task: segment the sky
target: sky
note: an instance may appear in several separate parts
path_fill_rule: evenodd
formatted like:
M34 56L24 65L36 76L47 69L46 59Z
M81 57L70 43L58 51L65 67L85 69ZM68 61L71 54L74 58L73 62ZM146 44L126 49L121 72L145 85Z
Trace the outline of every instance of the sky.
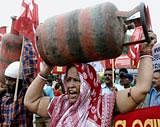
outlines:
M133 8L137 6L142 2L143 2L149 7L153 31L157 34L158 40L159 42L160 38L160 14L157 13L160 12L160 6L159 8L160 3L159 0L35 0L39 7L39 19L42 23L48 18L64 13L77 9L85 8L89 6L93 6L96 4L105 3L103 2L108 2L108 1L112 3L116 6L118 10L123 11L129 11L133 9ZM1 2L0 11L0 26L7 26L7 29L9 29L11 24L11 16L19 16L21 7L22 0L3 0L3 2Z

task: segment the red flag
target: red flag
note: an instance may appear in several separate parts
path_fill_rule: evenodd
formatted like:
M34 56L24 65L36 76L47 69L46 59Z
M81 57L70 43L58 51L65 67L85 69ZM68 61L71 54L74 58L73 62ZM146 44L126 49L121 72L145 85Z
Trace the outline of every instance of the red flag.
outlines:
M33 44L35 48L35 30L38 24L39 24L38 15L38 5L33 1L35 0L23 0L22 3L22 12L20 16L18 18L16 23L15 24L15 29L20 33L30 40Z
M33 1L35 0L32 0L33 5L32 18L33 23L35 28L36 29L39 24L39 20L38 11L38 5Z
M6 26L2 26L1 28L0 26L0 42L3 36L6 32Z
M102 60L101 62L103 66L105 69L108 68L110 68L108 69L112 68L112 60L110 59L105 59L107 60Z
M135 67L137 67L139 60L139 51L140 45L138 44L133 45L129 46L128 52L128 56L132 59L134 63L132 65ZM134 32L133 33L131 37L131 42L132 42L136 41L141 40L143 33L143 31L142 27L136 27Z

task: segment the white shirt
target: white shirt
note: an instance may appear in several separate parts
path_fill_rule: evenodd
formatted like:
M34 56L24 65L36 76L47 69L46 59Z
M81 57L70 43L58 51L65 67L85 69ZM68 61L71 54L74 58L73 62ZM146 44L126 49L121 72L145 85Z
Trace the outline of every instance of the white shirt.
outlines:
M102 83L101 85L102 91L102 95L104 95L106 93L111 93L112 92L106 84L107 83Z

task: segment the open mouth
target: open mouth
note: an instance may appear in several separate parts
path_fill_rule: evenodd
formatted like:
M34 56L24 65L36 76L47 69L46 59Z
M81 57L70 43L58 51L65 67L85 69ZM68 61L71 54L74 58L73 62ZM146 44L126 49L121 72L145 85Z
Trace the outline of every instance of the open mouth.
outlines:
M78 92L74 90L68 90L68 94L71 99L76 99L78 95Z

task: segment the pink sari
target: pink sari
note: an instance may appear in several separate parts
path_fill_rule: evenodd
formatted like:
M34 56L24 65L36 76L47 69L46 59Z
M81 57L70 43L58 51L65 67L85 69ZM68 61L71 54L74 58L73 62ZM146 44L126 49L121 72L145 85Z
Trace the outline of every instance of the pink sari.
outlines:
M78 99L74 105L70 105L68 99L68 95L62 95L58 97L55 97L51 102L48 108L48 112L51 118L51 120L50 127L110 127L112 116L115 100L115 95L114 91L113 93L106 94L102 96L101 93L101 86L96 74L95 70L91 65L87 64L77 64L75 65L78 71L80 77L81 83L80 94L78 98Z

